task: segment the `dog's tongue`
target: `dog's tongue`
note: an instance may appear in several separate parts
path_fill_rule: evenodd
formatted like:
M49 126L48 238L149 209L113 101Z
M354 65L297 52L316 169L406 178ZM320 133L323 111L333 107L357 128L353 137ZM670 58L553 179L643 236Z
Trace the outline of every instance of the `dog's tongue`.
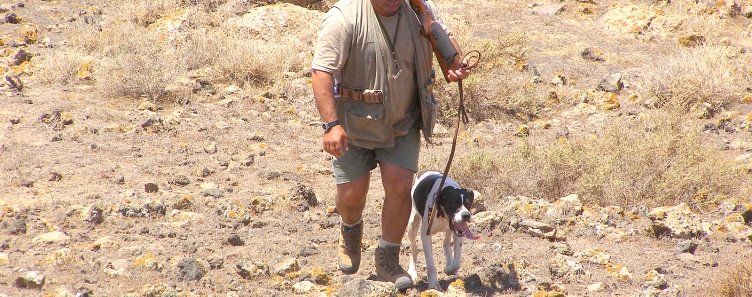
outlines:
M459 223L455 224L456 228L461 231L463 232L465 238L469 239L470 240L475 240L480 239L480 236L474 234L470 229L467 224L467 222L461 222L463 223Z

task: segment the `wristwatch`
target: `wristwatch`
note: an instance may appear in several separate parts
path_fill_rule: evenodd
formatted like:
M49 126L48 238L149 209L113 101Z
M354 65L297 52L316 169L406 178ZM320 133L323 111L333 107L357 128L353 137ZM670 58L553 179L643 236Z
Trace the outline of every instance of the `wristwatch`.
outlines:
M325 133L329 132L330 129L338 125L340 125L340 122L337 120L334 121L322 123L322 127Z

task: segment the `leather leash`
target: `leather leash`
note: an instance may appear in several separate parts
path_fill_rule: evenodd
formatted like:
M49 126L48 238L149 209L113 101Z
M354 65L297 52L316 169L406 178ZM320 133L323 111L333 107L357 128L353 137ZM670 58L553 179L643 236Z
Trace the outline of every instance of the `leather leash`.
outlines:
M446 181L455 153L459 129L461 122L467 125L469 121L464 104L464 96L462 80L458 80L459 95L458 112L454 135L450 154L438 188L434 198L430 206L430 214L428 218L428 223L426 231L426 235L430 235L430 231L437 214L437 207L435 207L437 202L441 197L441 193L443 192L443 187ZM480 60L481 54L476 49L467 53L463 59L462 68L467 70L475 68Z

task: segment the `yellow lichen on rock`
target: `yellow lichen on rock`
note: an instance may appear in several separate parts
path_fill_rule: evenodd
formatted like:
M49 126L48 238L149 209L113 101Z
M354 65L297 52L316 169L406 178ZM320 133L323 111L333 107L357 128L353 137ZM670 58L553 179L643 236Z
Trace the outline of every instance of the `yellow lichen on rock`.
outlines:
M80 79L86 80L91 79L93 67L93 65L92 61L88 60L86 61L85 61L80 65L79 69L76 74L76 77Z

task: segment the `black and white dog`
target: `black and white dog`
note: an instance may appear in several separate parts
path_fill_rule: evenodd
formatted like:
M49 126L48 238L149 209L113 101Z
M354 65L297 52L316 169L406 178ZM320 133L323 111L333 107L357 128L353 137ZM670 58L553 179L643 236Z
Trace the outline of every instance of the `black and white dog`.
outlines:
M419 175L412 188L412 198L413 206L410 218L408 235L411 249L411 260L409 265L408 272L414 282L417 282L417 272L416 268L418 248L416 238L419 231L425 255L429 289L441 289L438 282L436 268L432 252L431 236L439 232L444 232L445 238L443 244L446 261L445 273L452 276L459 271L461 264L461 251L463 242L465 238L472 240L479 239L469 228L468 224L471 220L471 214L469 210L473 204L473 200L480 196L478 192L460 188L457 182L448 176L439 199L435 204L437 216L431 226L430 235L426 235L428 226L428 217L430 213L428 203L437 192L443 174L435 171L428 171Z

